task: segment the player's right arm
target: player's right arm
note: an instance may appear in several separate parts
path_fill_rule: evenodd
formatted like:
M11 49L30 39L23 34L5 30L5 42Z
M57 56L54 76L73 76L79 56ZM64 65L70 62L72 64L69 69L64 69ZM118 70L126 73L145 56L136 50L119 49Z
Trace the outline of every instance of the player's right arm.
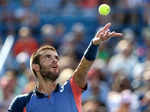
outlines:
M112 33L109 29L111 25L111 23L109 23L107 24L99 30L98 31L95 36L92 40L90 44L84 54L84 55L81 60L73 75L73 78L76 83L77 83L80 88L85 88L87 81L87 73L94 61L96 57L98 47L100 44L100 43L109 39L112 37L121 37L122 35L121 33L113 32Z

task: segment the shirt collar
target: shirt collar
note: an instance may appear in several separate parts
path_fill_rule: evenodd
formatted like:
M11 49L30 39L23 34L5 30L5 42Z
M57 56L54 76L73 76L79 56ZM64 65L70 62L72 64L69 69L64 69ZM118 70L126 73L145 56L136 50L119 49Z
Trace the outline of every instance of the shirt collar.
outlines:
M33 91L34 93L34 94L40 98L47 97L50 95L39 92L37 88ZM54 93L59 91L60 87L59 83L58 85L57 83L55 90L52 92Z

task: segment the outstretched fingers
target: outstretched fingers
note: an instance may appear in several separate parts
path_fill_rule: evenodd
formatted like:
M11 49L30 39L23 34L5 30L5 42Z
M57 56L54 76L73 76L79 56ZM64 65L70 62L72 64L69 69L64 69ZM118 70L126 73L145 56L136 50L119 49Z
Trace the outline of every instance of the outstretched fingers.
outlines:
M122 37L124 35L121 33L119 33L107 31L102 35L104 36L101 36L101 39L102 41L107 40L110 38L115 37Z
M102 34L103 33L104 33L109 30L109 29L111 25L111 23L107 23L103 28L99 29L99 30L96 35L96 37L100 37Z
M112 32L110 34L109 32L109 37L122 37L124 35L122 33Z
M96 37L103 41L108 39L112 37L121 37L124 35L122 33L118 33L113 31L112 33L109 28L110 28L111 24L112 23L108 23L101 29L100 29L96 35Z
M104 32L108 30L110 28L111 24L112 23L108 23L102 28L102 32Z

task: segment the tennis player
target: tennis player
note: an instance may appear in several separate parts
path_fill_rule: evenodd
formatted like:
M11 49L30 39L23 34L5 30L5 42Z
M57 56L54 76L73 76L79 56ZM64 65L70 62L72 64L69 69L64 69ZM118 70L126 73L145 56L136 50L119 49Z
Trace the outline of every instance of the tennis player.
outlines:
M53 46L47 45L40 47L36 52L32 54L30 62L31 69L36 78L36 89L31 92L27 94L17 96L11 103L8 110L10 112L81 112L81 93L86 89L87 81L87 72L91 66L96 57L98 47L100 43L112 37L120 37L123 35L120 33L112 32L111 33L109 29L111 25L111 23L109 23L100 29L99 29L94 38L93 38L84 54L84 55L75 71L74 72L72 77L62 86L61 86L56 83L56 79L59 77L59 72L60 72L58 63L59 61L59 57L57 53L57 52Z

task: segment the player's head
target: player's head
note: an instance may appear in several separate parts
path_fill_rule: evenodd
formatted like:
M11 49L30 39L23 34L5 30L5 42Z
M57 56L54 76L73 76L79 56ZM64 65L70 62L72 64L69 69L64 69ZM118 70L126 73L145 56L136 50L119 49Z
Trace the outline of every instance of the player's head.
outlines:
M45 80L49 80L54 81L58 78L59 74L59 69L58 62L59 60L57 52L55 48L49 45L45 45L41 47L38 50L32 54L30 61L30 66L33 73L36 77L37 78L39 78L38 74L40 74Z

